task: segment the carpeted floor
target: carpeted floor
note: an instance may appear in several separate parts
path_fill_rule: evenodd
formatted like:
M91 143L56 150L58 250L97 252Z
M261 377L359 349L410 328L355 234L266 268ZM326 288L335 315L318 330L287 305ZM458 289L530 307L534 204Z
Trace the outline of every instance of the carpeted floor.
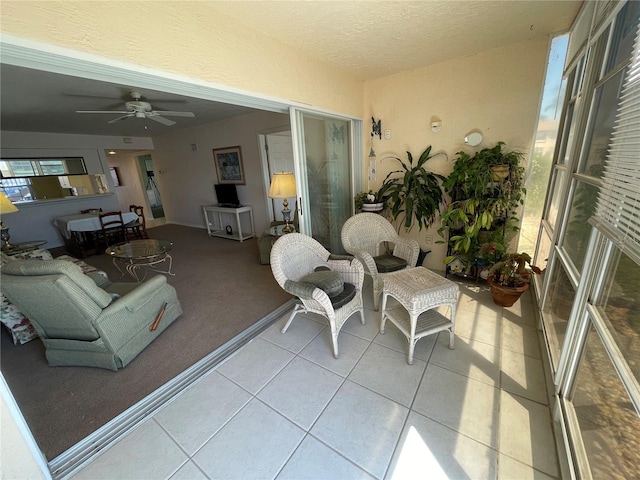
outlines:
M290 299L274 280L269 265L259 265L256 239L239 242L207 236L206 230L174 225L165 225L148 230L152 238L173 241L173 277L168 276L169 283L175 287L185 313L125 368L116 372L88 367L48 367L44 355L44 347L38 339L23 345L14 345L4 328L1 335L1 369L38 443L48 460L54 458L233 337ZM112 281L119 281L119 275L106 255L87 257L86 262L106 271Z

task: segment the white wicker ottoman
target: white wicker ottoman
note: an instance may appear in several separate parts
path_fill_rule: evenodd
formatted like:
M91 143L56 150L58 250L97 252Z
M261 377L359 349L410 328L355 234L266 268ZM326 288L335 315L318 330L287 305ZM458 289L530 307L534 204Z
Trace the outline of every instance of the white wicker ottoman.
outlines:
M386 319L390 320L406 337L409 343L408 363L412 365L415 344L422 337L445 330L449 330L449 348L454 349L454 327L458 292L459 288L457 284L423 267L415 267L388 274L384 278L380 333L384 334ZM450 319L433 309L447 304L450 308ZM394 298L401 304L387 309L387 296Z

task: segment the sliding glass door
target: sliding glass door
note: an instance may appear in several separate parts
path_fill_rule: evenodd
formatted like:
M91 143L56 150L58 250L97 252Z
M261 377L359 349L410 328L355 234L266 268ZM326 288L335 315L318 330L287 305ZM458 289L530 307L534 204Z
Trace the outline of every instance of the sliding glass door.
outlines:
M311 236L333 253L343 253L340 235L342 226L353 210L354 181L361 176L361 160L353 161L362 158L360 141L355 141L355 131L361 131L361 122L343 117L332 116L291 108L291 118L299 214L300 231Z

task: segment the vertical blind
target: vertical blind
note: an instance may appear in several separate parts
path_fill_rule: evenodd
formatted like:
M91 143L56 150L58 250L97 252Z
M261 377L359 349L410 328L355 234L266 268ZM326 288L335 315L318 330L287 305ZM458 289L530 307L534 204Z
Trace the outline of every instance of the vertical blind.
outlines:
M599 192L597 209L591 221L601 232L609 238L627 255L640 265L640 24L637 31L632 59L623 87L617 116L610 144L602 180L603 184Z

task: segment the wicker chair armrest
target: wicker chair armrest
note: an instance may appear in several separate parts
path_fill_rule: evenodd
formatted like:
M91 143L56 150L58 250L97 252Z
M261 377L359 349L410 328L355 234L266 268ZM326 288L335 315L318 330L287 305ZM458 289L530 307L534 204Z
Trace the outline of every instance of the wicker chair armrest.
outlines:
M413 267L416 266L420 250L419 245L417 241L409 238L398 237L398 238L394 240L395 245L393 253L394 256L401 258L407 261L409 267Z
M364 250L357 250L353 252L353 253L357 260L359 260L367 272L368 271L371 275L377 275L378 271L374 260L371 254Z
M328 258L328 260L353 260L355 256L351 255L344 255L330 254Z
M351 257L347 257L347 259L333 260L330 258L327 263L330 269L341 276L346 283L353 284L359 290L361 289L364 281L364 269L361 262L357 258Z
M285 283L284 290L300 299L306 307L312 311L322 311L331 318L335 318L335 313L329 297L322 289L316 287L310 283L287 280Z

